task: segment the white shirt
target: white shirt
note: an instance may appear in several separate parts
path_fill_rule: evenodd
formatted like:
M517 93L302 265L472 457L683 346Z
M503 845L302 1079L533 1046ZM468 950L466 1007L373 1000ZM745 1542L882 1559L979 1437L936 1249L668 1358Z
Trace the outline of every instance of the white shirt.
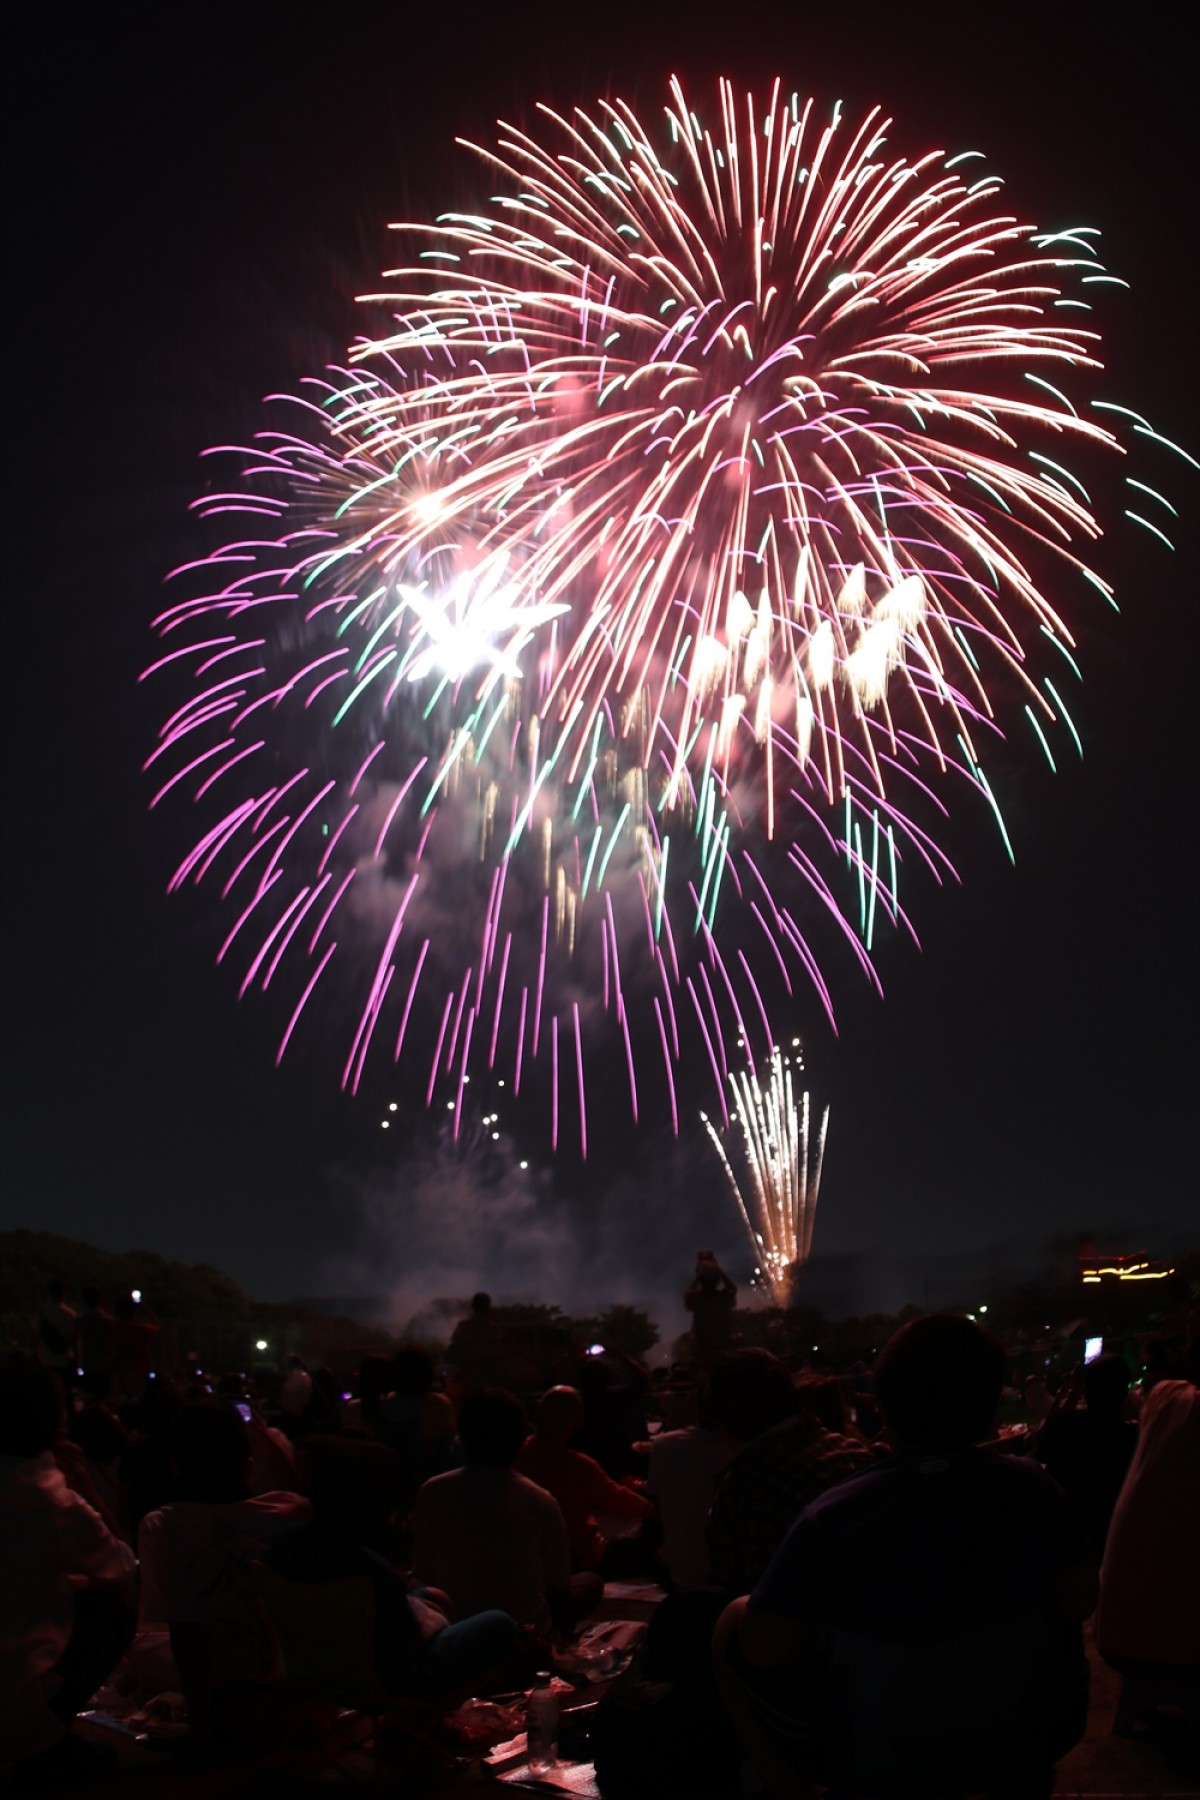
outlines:
M470 1467L433 1477L419 1490L414 1517L414 1568L420 1583L445 1589L459 1619L484 1609L499 1608L517 1620L547 1631L552 1623L548 1595L566 1593L571 1579L567 1529L560 1506L548 1492L511 1470Z
M711 1581L710 1557L706 1526L718 1476L732 1458L732 1447L715 1431L695 1426L661 1434L652 1442L647 1477L647 1492L658 1501L663 1537L661 1557L673 1581L680 1587L704 1586Z
M57 1684L51 1673L69 1641L74 1622L74 1585L119 1584L132 1578L138 1568L132 1548L112 1535L97 1512L67 1486L50 1450L33 1459L0 1455L0 1744L7 1756L32 1755L51 1746L63 1730L46 1706Z
M145 1626L201 1623L210 1627L220 1662L222 1681L232 1686L262 1677L266 1651L248 1571L279 1531L311 1519L310 1502L291 1492L276 1491L229 1503L175 1502L144 1517L137 1533L142 1572L142 1616Z
M145 1623L208 1622L240 1617L253 1611L247 1570L281 1529L310 1520L310 1503L295 1493L276 1491L228 1503L175 1502L145 1516L138 1529L138 1548L142 1572L142 1615Z

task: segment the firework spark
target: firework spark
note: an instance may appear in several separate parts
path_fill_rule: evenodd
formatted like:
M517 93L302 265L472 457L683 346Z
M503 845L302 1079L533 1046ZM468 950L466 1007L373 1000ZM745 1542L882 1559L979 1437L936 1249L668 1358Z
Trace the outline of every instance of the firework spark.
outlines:
M1116 443L1111 428L1061 391L1098 366L1083 295L1106 279L1088 229L1041 235L999 207L1000 182L961 157L897 155L878 111L853 126L773 89L765 109L723 83L717 128L705 130L674 82L659 142L621 101L564 119L543 108L539 137L507 127L479 157L500 191L482 208L398 228L415 253L386 277L389 320L241 452L237 484L196 504L242 531L175 575L185 593L156 620L165 648L151 668L187 683L149 760L160 780L152 804L186 793L198 807L198 837L171 881L217 884L232 919L219 955L241 967L240 988L282 991L279 1055L306 1026L315 993L343 1012L342 1083L357 1090L369 1058L402 1061L429 1097L448 1092L457 1121L472 1072L539 1079L552 1096L552 1136L586 1146L586 1063L606 1035L620 1048L634 1118L648 1099L678 1115L678 1070L695 1060L723 1098L733 1037L774 1043L769 995L812 991L833 1020L824 968L840 944L874 982L873 943L883 923L915 935L899 891L905 870L955 877L934 835L957 788L998 808L983 763L1008 723L1075 733L1060 696L1073 640L1039 583L1081 576L1108 593L1076 551L1099 531L1069 452Z
M810 1257L830 1110L826 1107L812 1137L810 1095L805 1089L797 1098L793 1084L793 1061L773 1048L766 1083L757 1082L753 1068L728 1076L734 1100L733 1120L741 1125L748 1178L748 1194L737 1179L717 1130L705 1113L700 1114L714 1144L753 1247L758 1270L778 1305L788 1305L793 1296L793 1282ZM794 1065L798 1073L804 1066L798 1056Z

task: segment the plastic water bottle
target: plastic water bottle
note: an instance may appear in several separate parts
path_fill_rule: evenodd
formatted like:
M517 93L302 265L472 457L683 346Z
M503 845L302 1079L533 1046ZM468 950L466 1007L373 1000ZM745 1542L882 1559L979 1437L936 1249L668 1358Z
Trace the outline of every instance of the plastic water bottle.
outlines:
M559 1700L551 1685L550 1672L537 1672L527 1705L527 1736L529 1765L536 1770L548 1770L556 1764L558 1752Z

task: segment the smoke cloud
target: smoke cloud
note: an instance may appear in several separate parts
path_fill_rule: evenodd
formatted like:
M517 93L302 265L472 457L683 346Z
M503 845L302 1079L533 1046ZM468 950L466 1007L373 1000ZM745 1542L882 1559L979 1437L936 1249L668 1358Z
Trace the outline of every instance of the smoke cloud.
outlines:
M342 1184L352 1246L328 1265L326 1278L335 1292L386 1298L386 1323L398 1333L410 1325L443 1336L437 1301L460 1300L483 1288L499 1303L530 1302L554 1305L575 1316L587 1316L620 1302L644 1308L658 1324L664 1349L689 1326L681 1295L691 1278L698 1248L711 1249L740 1285L748 1280L751 1262L748 1243L707 1145L682 1144L665 1135L651 1141L636 1170L595 1186L584 1171L578 1193L555 1192L548 1174L522 1166L510 1139L474 1144L466 1150L448 1143L414 1151L390 1174Z

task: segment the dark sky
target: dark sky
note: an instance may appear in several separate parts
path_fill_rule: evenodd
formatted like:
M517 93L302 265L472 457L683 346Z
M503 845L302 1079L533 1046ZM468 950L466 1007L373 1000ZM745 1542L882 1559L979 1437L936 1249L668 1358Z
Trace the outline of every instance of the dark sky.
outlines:
M121 7L32 15L16 73L18 135L9 162L8 511L6 704L4 1221L220 1264L260 1295L452 1280L430 1245L428 1185L381 1161L376 1110L272 1065L273 1040L213 970L214 920L163 895L177 841L148 816L140 767L158 720L136 685L165 571L195 551L186 506L200 488L199 451L256 429L260 396L319 368L357 329L353 301L388 257L387 220L437 210L470 173L455 133L484 137L497 113L521 119L541 97L565 106L612 91L654 109L672 71L699 94L720 73L887 108L904 149L982 147L1022 215L1048 225L1099 224L1108 266L1133 284L1105 313L1109 391L1195 450L1194 104L1183 7L780 6L748 2L716 13L694 5ZM885 1002L843 990L838 1044L814 1034L809 1065L835 1110L817 1248L896 1264L962 1253L986 1265L994 1247L1080 1233L1151 1251L1185 1236L1194 1204L1196 480L1184 463L1160 457L1149 474L1180 506L1175 558L1116 516L1098 558L1123 607L1080 621L1085 682L1074 710L1087 754L1055 777L1024 747L1002 770L1017 868L979 822L955 819L964 889L926 899L918 918L924 947L884 958ZM491 1221L510 1252L492 1286L516 1285L523 1219L538 1238L525 1266L550 1284L567 1243L586 1244L595 1281L644 1293L681 1281L696 1241L738 1242L711 1182L663 1178L661 1146L643 1140L623 1147L668 1215L650 1233L629 1171L610 1205L602 1182L547 1228L547 1199Z

